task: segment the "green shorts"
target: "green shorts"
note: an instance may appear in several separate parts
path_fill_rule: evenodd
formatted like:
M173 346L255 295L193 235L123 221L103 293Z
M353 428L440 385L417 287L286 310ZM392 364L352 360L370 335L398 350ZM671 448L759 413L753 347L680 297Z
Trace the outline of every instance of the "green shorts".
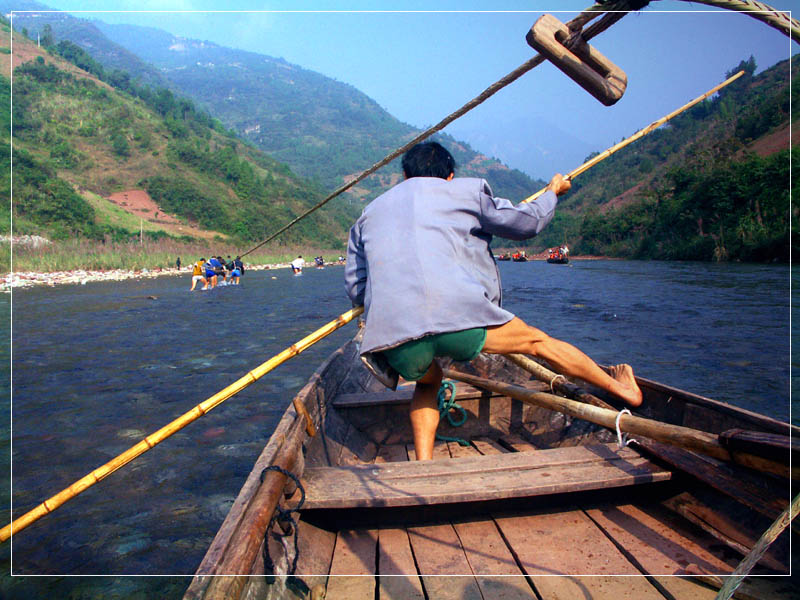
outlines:
M473 359L482 351L486 338L486 328L474 328L460 331L429 335L419 339L407 342L397 347L382 351L390 365L408 381L415 381L424 376L436 356L446 356L458 361L469 361Z

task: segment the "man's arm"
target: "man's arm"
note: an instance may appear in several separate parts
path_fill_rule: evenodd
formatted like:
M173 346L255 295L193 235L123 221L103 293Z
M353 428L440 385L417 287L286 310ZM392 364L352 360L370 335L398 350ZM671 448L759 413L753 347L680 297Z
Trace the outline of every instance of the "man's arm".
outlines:
M482 226L485 231L494 235L514 240L524 240L536 235L552 220L557 202L557 197L570 189L571 183L557 173L551 180L545 192L533 202L514 206L511 202L505 199L493 197L489 186L484 181L484 189L480 191L481 201L481 216Z
M351 227L348 243L347 255L345 269L345 289L354 306L359 306L364 304L364 296L366 287L367 273L366 259L363 246L360 235L360 228L358 222Z

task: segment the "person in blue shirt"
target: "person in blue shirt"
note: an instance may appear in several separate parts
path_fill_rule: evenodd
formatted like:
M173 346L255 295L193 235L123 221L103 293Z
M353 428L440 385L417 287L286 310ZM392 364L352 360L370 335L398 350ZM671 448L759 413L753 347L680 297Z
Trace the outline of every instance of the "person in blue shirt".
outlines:
M642 396L629 365L612 366L610 376L577 347L547 335L501 307L502 292L498 270L489 245L494 235L518 241L537 235L552 219L559 196L570 189L571 183L558 174L551 179L546 192L534 202L515 206L508 200L494 197L485 179L454 177L455 162L451 154L437 142L425 142L412 147L401 159L405 180L371 202L350 230L344 285L354 305L365 305L365 317L360 351L362 358L385 385L396 387L397 374L416 383L410 414L417 459L431 459L438 420L437 396L443 374L435 358L442 355L461 361L473 360L480 352L501 354L524 353L547 360L559 373L579 378L608 391L634 407L642 403Z
M209 289L212 289L216 287L218 283L218 275L221 270L224 274L224 270L220 261L216 257L212 256L206 263L204 267Z

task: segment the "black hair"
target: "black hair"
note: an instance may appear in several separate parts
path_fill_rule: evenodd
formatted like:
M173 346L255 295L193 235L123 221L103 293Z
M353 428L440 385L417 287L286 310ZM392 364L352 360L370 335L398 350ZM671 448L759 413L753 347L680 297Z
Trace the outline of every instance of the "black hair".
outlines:
M456 163L450 152L437 142L423 142L414 146L405 153L402 159L402 167L406 178L417 177L435 177L446 179L455 171Z

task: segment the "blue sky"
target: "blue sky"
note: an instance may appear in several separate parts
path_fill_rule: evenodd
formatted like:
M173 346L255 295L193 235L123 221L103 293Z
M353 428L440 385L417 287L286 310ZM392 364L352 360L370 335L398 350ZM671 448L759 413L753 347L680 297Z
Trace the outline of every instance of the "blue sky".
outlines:
M524 35L543 12L550 12L564 22L591 4L590 0L485 0L380 2L319 0L306 2L233 0L51 0L44 4L87 18L94 17L112 23L131 23L155 26L180 36L209 40L222 45L275 56L357 87L402 121L421 127L435 123L533 55ZM549 177L549 171L563 162L562 172L572 169L589 151L604 149L723 81L725 72L753 54L760 70L788 57L800 48L779 32L748 16L693 3L671 0L653 1L643 12L632 14L591 42L628 74L628 88L623 98L613 107L604 107L551 65L543 64L449 127L447 132L518 167L503 152L505 146L538 148L545 160L525 170L534 176ZM797 1L773 0L769 5L789 12Z

